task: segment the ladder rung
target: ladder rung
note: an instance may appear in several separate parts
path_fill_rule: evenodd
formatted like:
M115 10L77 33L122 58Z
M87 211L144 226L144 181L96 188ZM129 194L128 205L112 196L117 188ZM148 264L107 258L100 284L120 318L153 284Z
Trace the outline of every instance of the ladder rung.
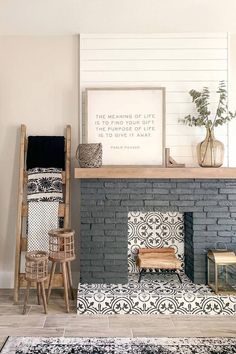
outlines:
M21 237L21 250L22 252L26 252L27 250L27 239L24 235L24 237Z

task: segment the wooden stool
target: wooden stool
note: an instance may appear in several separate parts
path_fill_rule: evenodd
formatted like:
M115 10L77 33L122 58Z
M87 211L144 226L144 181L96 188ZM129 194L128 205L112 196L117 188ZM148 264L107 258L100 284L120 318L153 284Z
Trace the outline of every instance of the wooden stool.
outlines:
M142 281L141 280L141 276L145 274L147 269L156 269L162 272L170 272L176 274L180 282L182 282L179 272L181 268L181 262L175 255L175 250L171 247L164 247L162 248L143 248L139 249L136 261L137 266L140 268L139 278L138 282Z
M51 293L52 285L52 280L55 272L57 261L61 265L62 269L64 288L64 296L66 308L66 311L69 312L69 307L68 284L72 301L74 298L72 280L70 262L75 259L74 238L74 234L75 234L74 230L68 229L55 229L48 232L49 236L49 260L52 261L52 266L50 276L48 292L48 302Z
M38 304L40 304L40 290L42 296L45 315L47 312L47 304L46 299L44 282L48 279L48 253L44 251L33 251L26 253L25 257L26 261L25 266L25 278L27 282L27 287L26 289L23 310L23 314L25 314L28 301L31 282L36 282L37 290Z

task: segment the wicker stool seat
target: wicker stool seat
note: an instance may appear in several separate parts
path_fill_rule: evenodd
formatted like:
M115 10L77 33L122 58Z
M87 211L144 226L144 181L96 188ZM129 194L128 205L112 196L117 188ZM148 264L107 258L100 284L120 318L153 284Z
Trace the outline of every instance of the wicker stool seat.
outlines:
M48 253L43 251L32 251L26 253L25 258L26 259L25 266L25 278L27 282L27 288L26 288L24 304L23 309L23 314L25 314L29 296L29 292L31 283L35 282L37 286L37 290L38 304L40 304L40 291L43 299L44 312L47 313L47 306L44 283L48 280Z
M48 232L49 236L49 259L52 263L49 283L48 294L48 302L50 297L52 286L52 281L55 271L57 263L61 264L62 269L64 289L64 294L66 309L67 312L69 312L69 300L68 291L69 289L72 301L74 298L72 280L70 262L75 259L74 236L75 233L74 230L68 229L55 229Z

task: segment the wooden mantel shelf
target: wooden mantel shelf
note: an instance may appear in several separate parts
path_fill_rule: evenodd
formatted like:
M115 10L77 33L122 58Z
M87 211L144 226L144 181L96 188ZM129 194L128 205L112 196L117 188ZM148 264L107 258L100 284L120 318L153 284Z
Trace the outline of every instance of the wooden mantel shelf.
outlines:
M105 179L126 178L131 179L129 178L141 179L145 178L160 179L169 179L173 178L182 179L236 179L236 167L210 168L203 168L199 167L193 168L186 167L182 168L170 168L154 166L103 166L99 168L75 168L75 178L82 179L86 179L101 178Z

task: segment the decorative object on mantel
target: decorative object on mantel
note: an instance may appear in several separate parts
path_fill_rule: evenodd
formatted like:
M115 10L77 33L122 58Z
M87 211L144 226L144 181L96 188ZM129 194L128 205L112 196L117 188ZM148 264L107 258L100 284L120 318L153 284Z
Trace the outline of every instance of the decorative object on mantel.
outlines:
M228 122L232 119L236 117L236 111L234 114L228 110L227 97L227 93L226 86L224 81L220 81L219 86L217 92L219 95L219 99L217 108L214 116L212 118L212 113L209 109L209 101L210 95L208 87L203 88L202 92L197 91L193 89L188 92L192 98L192 102L194 102L196 106L197 113L197 117L189 115L185 117L181 121L185 124L191 126L205 126L207 132L204 141L198 144L197 148L197 152L198 162L201 167L218 167L222 166L224 157L224 147L223 143L215 139L214 132L214 128L220 125L222 125Z
M102 166L102 144L100 143L86 143L82 144L79 144L77 149L76 152L76 158L78 159L80 167L83 168L97 168Z
M103 165L158 165L164 167L165 127L165 113L166 109L165 92L165 87L106 87L104 88L86 88L85 95L85 108L83 111L84 130L83 135L83 142L92 143L100 142L103 146Z
M208 268L208 285L214 290L216 294L236 294L236 256L234 251L226 249L228 248L224 244L224 248L219 248L217 247L219 243L217 243L215 249L209 250L207 254Z
M170 148L165 148L165 167L169 168L170 166L170 168L185 167L185 164L177 163L170 155Z

